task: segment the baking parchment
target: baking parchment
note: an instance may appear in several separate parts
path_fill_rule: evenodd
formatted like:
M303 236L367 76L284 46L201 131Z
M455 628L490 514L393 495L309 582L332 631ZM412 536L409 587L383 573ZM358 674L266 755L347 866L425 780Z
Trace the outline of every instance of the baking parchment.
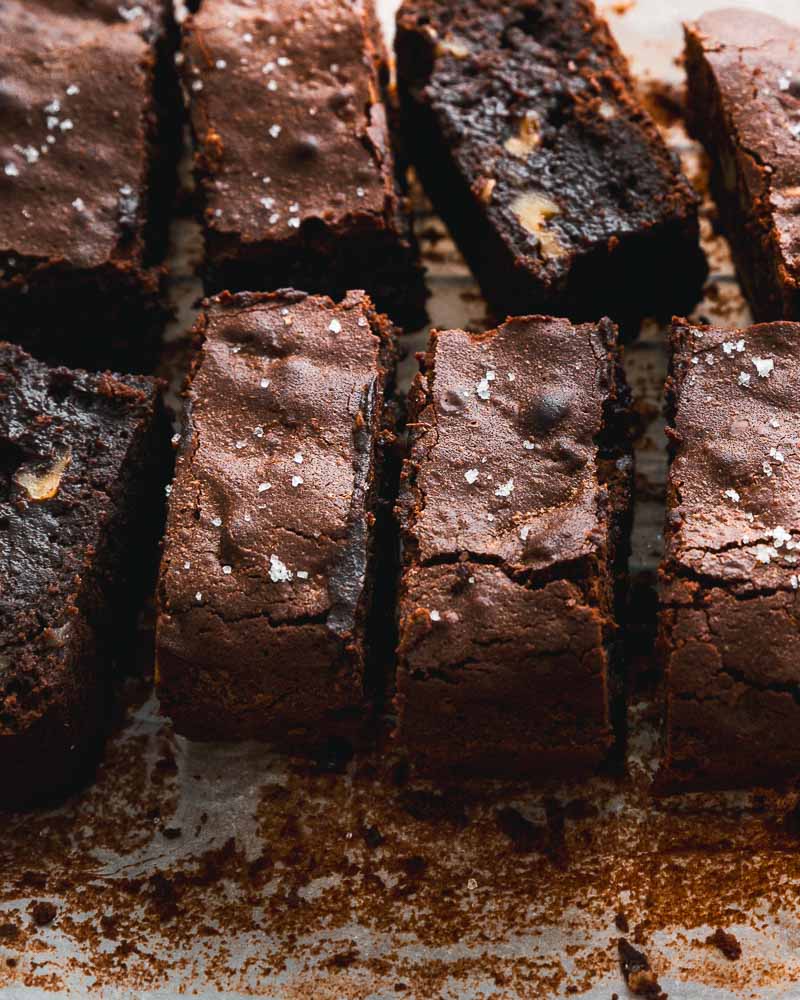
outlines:
M800 814L797 794L760 792L652 801L648 790L657 755L656 669L648 647L652 621L652 575L660 552L665 456L660 405L666 361L663 330L649 322L625 359L642 430L637 444L638 486L633 559L634 607L642 609L630 642L637 689L630 706L627 770L580 785L539 790L487 783L444 789L409 783L393 761L361 758L339 769L286 759L259 745L203 745L176 738L158 712L148 679L150 636L145 621L141 640L146 679L128 684L127 702L93 784L58 809L0 816L0 997L262 997L379 1000L391 998L524 998L628 996L617 958L617 940L623 936L645 953L669 998L800 998ZM703 160L683 132L673 87L680 84L680 20L703 12L690 0L636 0L603 8L640 78L643 92L691 176L703 187ZM434 326L484 328L485 308L459 256L420 195L417 225L433 293L429 308ZM172 296L178 309L167 360L177 368L200 290L192 271L200 253L197 227L183 218L174 227ZM731 325L748 320L723 241L713 233L713 209L705 204L702 231L713 271L699 315ZM719 927L736 937L742 956L731 960L706 939ZM797 0L773 0L749 5L788 19L798 19ZM412 353L425 343L425 333L407 339L404 382L417 366ZM380 4L389 31L396 3Z

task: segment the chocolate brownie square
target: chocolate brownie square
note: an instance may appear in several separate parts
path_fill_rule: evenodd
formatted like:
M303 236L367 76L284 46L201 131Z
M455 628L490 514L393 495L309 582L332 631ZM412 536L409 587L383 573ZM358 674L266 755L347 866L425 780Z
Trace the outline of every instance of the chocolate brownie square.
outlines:
M595 325L572 326L568 321L535 316L511 319L495 330L476 335L459 330L434 333L410 400L411 451L404 467L399 508L404 553L399 602L399 656L397 676L398 745L410 755L420 772L444 775L562 776L590 771L606 757L614 740L613 702L616 682L616 610L623 586L628 544L632 460L624 427L628 393L620 366L614 326L606 319Z
M604 314L631 323L646 315L694 306L707 269L698 244L697 198L636 95L626 61L590 0L489 0L406 0L398 12L396 46L402 121L409 154L437 210L446 221L498 317L536 312L593 320Z
M685 25L689 126L705 146L712 163L711 185L724 231L731 243L738 274L757 320L800 319L800 28L755 11L726 9L703 15L697 22Z
M132 646L136 618L146 586L153 586L169 462L168 425L161 402L159 383L145 377L95 374L45 366L14 345L0 342L0 760L4 769L0 806L17 806L48 798L71 787L91 761L105 728L113 660Z
M184 77L196 150L195 163L205 237L205 282L207 292L299 288L340 298L351 287L365 287L379 308L410 329L425 323L425 290L410 226L407 204L398 187L384 95L385 55L372 0L301 0L276 0L263 9L243 0L206 0L184 28Z
M4 82L0 107L0 337L19 342L40 356L73 362L96 369L110 364L139 372L153 365L165 314L160 295L163 273L156 265L164 250L180 135L177 113L179 94L173 60L177 36L170 0L148 0L144 2L5 0L0 7L0 76Z
M208 302L196 328L201 342L188 391L185 424L171 496L160 580L157 634L158 690L162 706L180 733L198 739L260 738L311 750L332 739L359 740L368 722L370 695L368 618L374 582L385 412L384 398L393 373L392 328L363 292L350 292L342 302L285 290L275 294L224 294Z
M797 501L800 479L797 445L800 438L800 324L780 322L738 330L713 329L676 321L672 331L672 367L667 387L672 458L668 482L665 555L661 571L660 648L664 657L666 689L666 748L658 786L663 790L729 787L775 782L800 773L800 669L795 656L800 625Z

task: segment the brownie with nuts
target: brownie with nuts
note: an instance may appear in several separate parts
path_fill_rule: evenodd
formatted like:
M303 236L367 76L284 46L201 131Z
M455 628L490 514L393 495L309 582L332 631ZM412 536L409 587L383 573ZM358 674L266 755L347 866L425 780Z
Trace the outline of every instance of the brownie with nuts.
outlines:
M351 287L365 287L379 308L403 325L413 329L425 323L425 290L410 227L406 200L398 188L384 92L386 72L383 46L372 0L277 0L263 9L243 0L206 0L184 28L183 73L195 145L195 164L205 237L205 283L207 292L298 288L339 298Z
M159 383L146 377L88 373L39 363L17 346L0 342L0 758L5 776L0 789L0 807L25 805L70 789L91 763L105 726L114 660L132 646L137 615L145 589L154 582L169 458L168 425L161 402Z
M772 782L800 774L800 670L794 653L800 622L798 586L800 539L796 500L800 486L800 419L797 402L800 385L800 324L777 322L734 331L674 322L671 337L671 371L667 386L671 462L668 485L664 559L662 563L659 644L665 668L666 700L665 757L657 784L664 790L729 787Z
M566 320L534 316L512 319L489 333L434 332L410 399L410 451L403 470L399 505L403 550L399 603L396 741L421 773L547 777L587 772L601 763L614 743L614 701L620 663L615 635L628 548L632 460L626 433L627 394L612 322L574 326Z
M590 0L454 0L405 0L398 13L396 44L402 122L409 154L427 190L479 280L484 294L499 316L540 312L591 320L605 314L627 323L649 314L693 307L707 268L698 244L696 197L636 95L625 60Z
M171 494L158 597L157 682L162 709L171 716L179 733L198 739L258 738L310 750L337 738L356 742L364 735L372 684L368 623L374 581L385 427L385 396L393 371L393 329L363 292L351 292L340 302L291 290L273 294L225 293L207 302L195 331L202 341L188 388L185 422Z
M152 366L166 313L159 296L164 272L157 266L164 251L180 133L177 111L180 97L173 63L177 36L170 0L84 2L80 0L5 0L0 8L0 59L4 91L0 103L0 337L17 342L41 356L97 369L110 364L138 372Z
M757 320L800 319L800 28L755 11L726 9L708 13L685 26L689 129L702 141L712 162L711 185L724 231L731 244L738 274Z

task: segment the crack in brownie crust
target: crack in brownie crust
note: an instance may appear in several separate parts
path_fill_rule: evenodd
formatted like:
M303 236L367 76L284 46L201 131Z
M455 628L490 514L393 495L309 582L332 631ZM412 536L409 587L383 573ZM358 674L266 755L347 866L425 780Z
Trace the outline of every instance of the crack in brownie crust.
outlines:
M610 322L574 327L564 320L530 317L511 320L488 334L434 333L410 399L410 454L405 464L399 506L403 545L403 569L399 602L398 740L422 771L546 776L587 770L602 761L612 744L610 655L615 631L615 610L626 561L631 457L624 449L627 394L616 349L616 330Z
M767 15L745 10L723 10L710 13L685 27L690 127L704 144L712 162L712 188L724 229L732 245L738 273L757 320L800 319L800 30Z
M378 306L404 325L416 328L424 323L425 290L410 227L407 204L398 189L383 94L386 59L372 0L275 1L263 12L242 0L206 0L185 28L184 75L196 148L196 173L201 193L206 242L206 291L295 287L340 297L351 287L366 286Z
M396 50L404 132L412 160L480 282L485 296L501 316L539 311L591 320L605 312L622 321L663 309L673 311L680 300L688 311L698 298L706 267L698 243L696 198L634 92L627 65L606 26L586 0L499 1L406 0L398 13ZM670 281L662 280L668 262Z
M374 574L374 543L385 422L384 396L393 371L392 326L374 311L366 294L352 291L341 303L289 291L270 295L224 294L208 303L196 330L202 341L188 392L186 421L171 498L159 590L160 612L157 631L158 683L162 705L181 732L199 739L258 737L312 746L333 735L355 739L366 718L365 667L369 651L365 631Z
M659 785L664 789L770 783L800 771L800 674L795 655L800 615L797 601L800 530L797 526L798 456L800 421L797 407L800 324L768 323L743 330L722 330L675 321L672 334L672 369L667 389L671 418L672 461L668 485L665 559L661 571L660 648L665 659L667 694L666 749Z

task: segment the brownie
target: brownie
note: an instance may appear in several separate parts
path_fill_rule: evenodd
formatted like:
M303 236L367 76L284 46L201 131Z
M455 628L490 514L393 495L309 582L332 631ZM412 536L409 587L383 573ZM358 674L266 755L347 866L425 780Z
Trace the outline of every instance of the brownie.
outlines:
M667 385L672 456L668 482L665 551L662 567L659 643L666 668L666 748L658 786L667 790L769 783L800 774L800 669L796 657L800 612L797 596L800 531L796 520L800 482L800 405L800 324L778 322L736 331L693 326L678 320L673 324L671 373Z
M145 377L97 374L45 366L14 345L0 342L0 758L5 776L0 789L0 807L17 806L48 798L71 787L89 765L105 728L113 662L133 646L136 619L145 587L154 581L169 460L169 432L157 382Z
M696 197L636 95L625 59L589 0L406 0L398 12L396 46L402 118L409 154L427 190L479 280L484 294L499 317L540 311L593 321L605 313L627 323L654 312L690 309L697 300L707 268L698 241Z
M407 204L398 187L384 95L385 55L372 0L276 0L261 10L247 0L205 0L184 28L184 78L195 144L195 164L205 237L205 283L207 292L275 289L289 286L340 298L351 287L365 287L379 308L410 329L425 323L425 290L410 227Z
M195 329L202 341L188 388L185 423L171 495L158 595L157 680L162 709L171 716L178 732L199 740L257 738L310 750L338 738L357 743L366 729L370 696L368 619L375 574L375 531L379 505L384 426L384 395L393 375L392 328L363 292L350 292L341 303L289 290L273 294L223 294L207 302Z
M166 313L159 297L164 271L156 266L164 250L181 128L175 118L180 96L173 64L177 39L170 0L147 0L135 3L99 0L1 0L0 5L0 75L3 81L0 103L0 337L19 342L38 355L100 368L111 363L134 371L151 368Z
M613 701L617 680L616 615L627 559L632 460L627 441L624 411L629 400L616 346L616 330L609 320L575 327L565 320L535 316L512 319L489 333L434 332L410 398L410 450L403 472L399 504L403 557L400 587L396 741L421 773L440 775L560 776L587 772L603 761L614 741Z
M724 231L731 244L739 277L757 320L800 319L800 28L754 11L725 9L703 15L697 22L685 25L690 130L703 142L712 162L711 185Z

